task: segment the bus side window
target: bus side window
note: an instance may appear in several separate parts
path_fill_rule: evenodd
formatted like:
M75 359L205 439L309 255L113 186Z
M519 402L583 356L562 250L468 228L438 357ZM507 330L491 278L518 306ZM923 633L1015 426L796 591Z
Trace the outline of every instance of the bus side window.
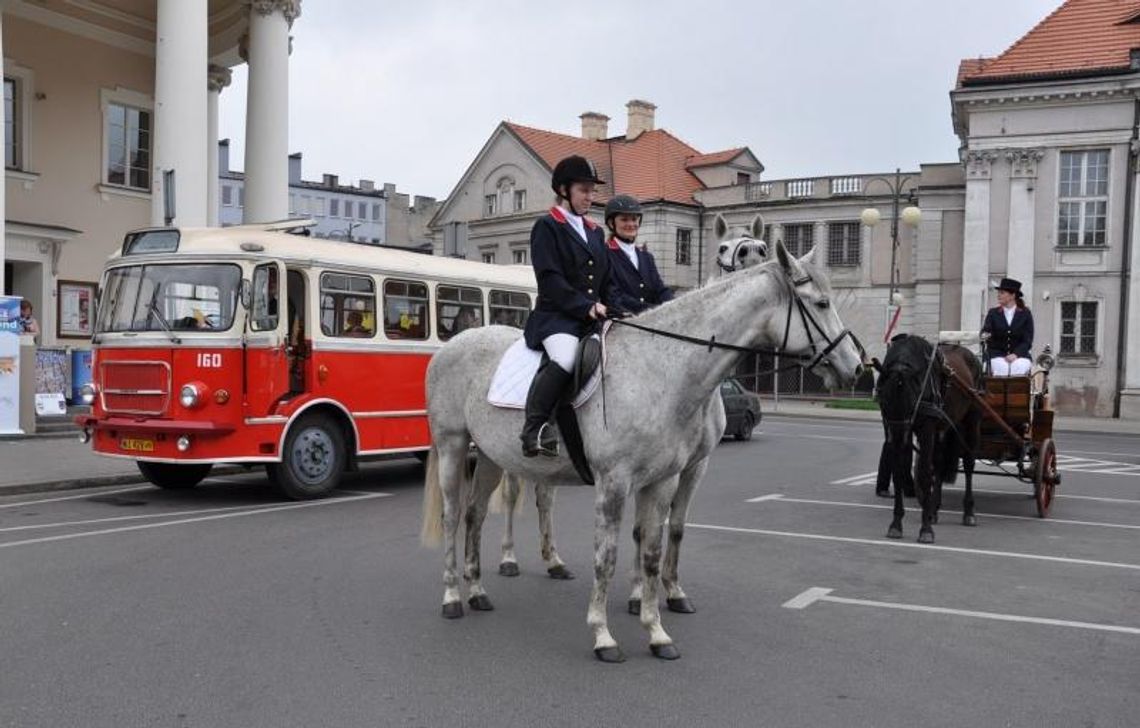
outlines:
M384 282L384 323L385 335L390 339L417 340L426 340L430 329L428 289L424 282L395 280L389 279Z
M278 325L279 297L279 273L276 264L258 265L254 271L252 281L252 292L250 322L250 330L255 331L266 331L275 330Z
M530 299L527 294L519 292L492 290L490 294L490 315L492 324L511 326L517 328L524 328L530 312Z
M483 297L481 289L441 285L436 287L437 311L436 324L438 338L444 342L465 329L483 326Z
M321 331L327 336L359 338L372 338L376 332L375 291L373 280L365 276L334 273L324 273L321 277Z

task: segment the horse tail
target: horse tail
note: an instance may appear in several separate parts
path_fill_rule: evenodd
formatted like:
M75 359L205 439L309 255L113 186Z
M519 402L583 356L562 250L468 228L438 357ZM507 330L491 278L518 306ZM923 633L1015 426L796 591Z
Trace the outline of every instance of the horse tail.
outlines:
M425 470L425 478L423 500L423 517L420 536L422 545L431 548L437 548L442 544L443 528L442 520L443 502L443 496L439 475L438 452L434 443L429 452Z
M957 433L951 430L943 434L944 441L940 451L940 460L938 464L938 473L942 484L953 484L956 480L958 473L958 466L961 455L961 445Z

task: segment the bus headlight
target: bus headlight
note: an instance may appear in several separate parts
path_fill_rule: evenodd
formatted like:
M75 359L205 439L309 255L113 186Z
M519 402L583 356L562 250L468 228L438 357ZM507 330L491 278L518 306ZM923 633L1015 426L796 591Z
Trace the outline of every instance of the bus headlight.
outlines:
M182 406L188 409L192 409L198 406L202 399L202 392L199 386L193 383L189 383L182 386L180 391L179 400Z
M191 445L191 438L187 435L181 435L176 442L177 451L181 452L185 452L189 450Z
M94 383L88 383L81 386L80 391L80 398L83 404L90 406L94 404L96 397L96 389Z

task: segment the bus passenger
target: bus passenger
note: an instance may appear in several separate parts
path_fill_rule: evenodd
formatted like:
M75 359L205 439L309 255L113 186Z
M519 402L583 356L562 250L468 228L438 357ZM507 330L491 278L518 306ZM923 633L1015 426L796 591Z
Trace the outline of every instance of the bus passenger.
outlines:
M617 312L619 295L611 278L608 253L601 228L584 216L590 211L596 184L605 184L599 177L592 162L575 154L562 160L553 169L552 185L558 203L533 226L531 234L531 259L538 287L537 303L526 323L524 334L527 346L547 354L532 383L525 406L525 423L520 437L524 456L531 457L540 454L551 457L558 456L558 442L546 428L571 378L580 337L590 332L596 322Z

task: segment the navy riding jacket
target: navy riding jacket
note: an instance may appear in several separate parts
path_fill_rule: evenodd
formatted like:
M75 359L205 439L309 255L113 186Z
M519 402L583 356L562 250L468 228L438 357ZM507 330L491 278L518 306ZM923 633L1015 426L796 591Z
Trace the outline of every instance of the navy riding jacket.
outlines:
M536 277L538 292L537 303L526 323L524 334L527 345L531 349L542 350L542 339L557 333L565 333L581 338L594 322L588 315L595 302L601 302L616 313L621 310L620 295L613 282L610 263L601 227L584 217L587 240L583 240L573 228L561 208L556 206L545 216L536 221L531 233L531 259Z
M1014 354L1022 358L1029 358L1034 336L1034 326L1032 314L1027 308L1016 307L1011 324L1007 324L1003 308L999 306L990 309L987 313L982 329L982 333L990 333L991 337L986 345L986 357L992 359Z
M673 292L663 281L658 271L653 255L642 246L635 247L639 265L634 266L615 238L610 238L607 242L610 258L612 275L618 288L622 295L622 308L629 312L638 313L675 298Z

